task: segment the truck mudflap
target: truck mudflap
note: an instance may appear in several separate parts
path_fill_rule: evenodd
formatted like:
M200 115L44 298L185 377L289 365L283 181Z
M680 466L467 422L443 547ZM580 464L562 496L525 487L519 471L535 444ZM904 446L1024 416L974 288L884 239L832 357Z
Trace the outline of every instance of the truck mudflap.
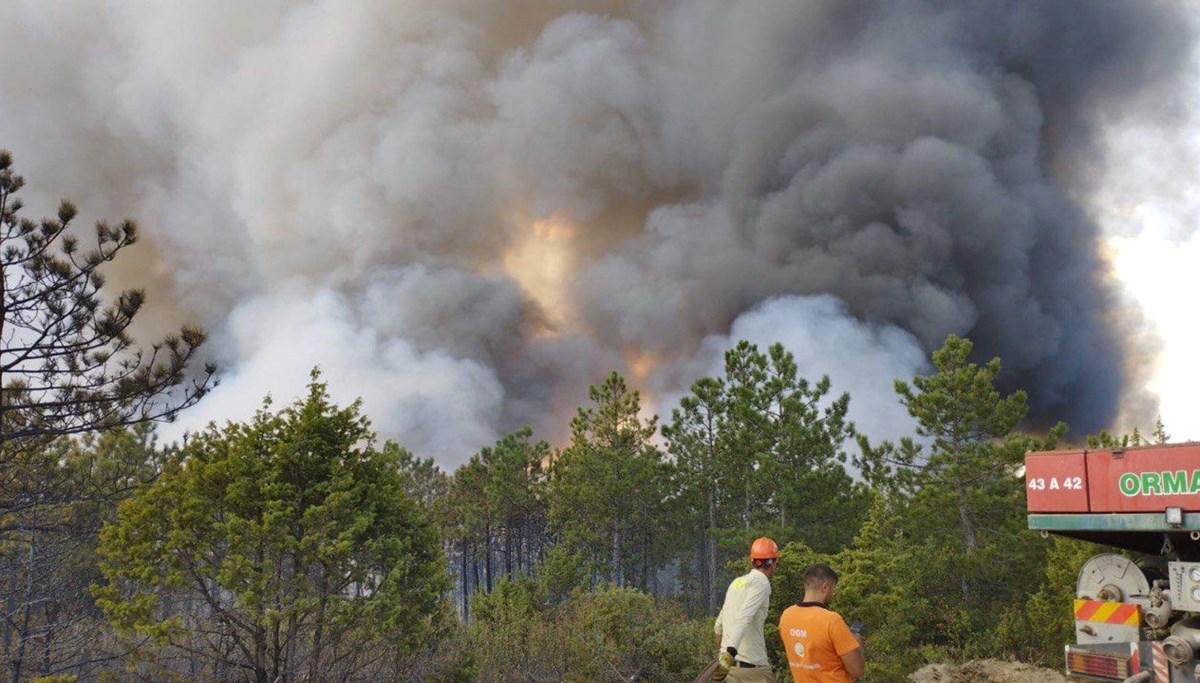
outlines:
M1144 671L1149 675L1144 679L1153 683L1197 683L1197 668L1195 660L1179 666L1170 663L1160 641L1140 641L1124 643L1071 645L1065 646L1065 673L1074 679L1086 681L1124 681Z

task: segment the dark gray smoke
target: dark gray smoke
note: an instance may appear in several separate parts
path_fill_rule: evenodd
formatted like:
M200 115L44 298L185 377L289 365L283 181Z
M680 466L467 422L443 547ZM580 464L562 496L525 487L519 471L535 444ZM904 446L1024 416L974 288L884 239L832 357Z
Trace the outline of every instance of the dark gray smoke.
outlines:
M1101 170L1121 162L1104 156L1103 132L1131 119L1171 135L1184 119L1182 87L1194 37L1185 7L1159 3L1009 2L580 2L468 0L159 3L148 0L21 4L9 8L0 35L0 145L13 148L36 201L67 194L98 215L140 217L151 245L121 283L157 281L158 320L196 319L216 330L215 350L231 375L190 419L239 417L267 391L290 396L317 362L344 396L362 395L379 429L451 464L508 428L527 422L556 437L588 384L616 367L663 396L685 387L745 314L762 335L776 314L783 330L829 326L840 342L829 347L846 386L866 386L853 373L919 370L913 359L952 332L972 336L982 356L1002 356L1008 386L1028 389L1038 421L1068 420L1079 434L1106 426L1142 388L1131 380L1123 309L1100 253L1100 232L1086 211Z

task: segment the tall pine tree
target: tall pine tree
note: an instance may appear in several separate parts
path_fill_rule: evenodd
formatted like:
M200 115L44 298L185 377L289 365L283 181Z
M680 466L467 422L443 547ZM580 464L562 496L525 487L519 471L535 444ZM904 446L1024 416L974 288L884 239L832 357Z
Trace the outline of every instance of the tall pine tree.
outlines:
M906 573L913 581L908 612L922 621L915 630L918 640L963 653L990 640L996 606L1022 605L1035 580L1046 545L1026 530L1023 480L1017 475L1026 450L1050 447L1066 428L1060 424L1042 441L1017 431L1028 410L1024 391L1002 395L995 384L1002 367L997 357L981 365L971 361L971 341L952 335L932 355L934 373L894 383L901 402L916 421L916 437L873 447L863 439L862 472L890 499L890 506L901 519L899 530L912 543L911 566Z
M643 588L653 588L654 572L663 560L668 524L671 470L652 440L657 430L657 418L642 419L640 393L628 389L623 378L614 371L598 386L589 387L590 406L580 408L572 422L572 441L555 459L549 500L552 529L571 547L580 549L603 570L609 580L619 585L635 582Z

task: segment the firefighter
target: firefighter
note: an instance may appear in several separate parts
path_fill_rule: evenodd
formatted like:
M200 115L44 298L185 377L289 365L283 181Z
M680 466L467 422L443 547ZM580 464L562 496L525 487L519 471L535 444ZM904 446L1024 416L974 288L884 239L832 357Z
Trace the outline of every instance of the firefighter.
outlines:
M726 679L740 683L776 683L767 656L764 638L764 624L768 609L771 590L770 580L777 568L778 548L772 539L764 537L753 541L750 553L752 568L749 573L735 579L728 588L722 608L716 619L715 630L719 651L719 663L711 678L718 681Z
M805 595L802 601L786 609L780 617L779 631L795 683L850 683L864 675L865 662L862 639L847 626L842 616L828 608L838 580L837 574L826 564L818 563L808 566L803 575Z

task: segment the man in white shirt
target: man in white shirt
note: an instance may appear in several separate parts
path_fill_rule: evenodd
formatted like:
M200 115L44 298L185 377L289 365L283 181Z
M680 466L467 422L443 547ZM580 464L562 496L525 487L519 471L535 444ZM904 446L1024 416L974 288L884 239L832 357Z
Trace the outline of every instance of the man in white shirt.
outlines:
M720 662L711 679L719 681L726 678L737 683L776 683L767 655L764 636L764 625L768 610L771 591L770 578L775 574L778 558L778 548L771 539L763 537L753 542L750 555L753 568L748 574L736 578L728 587L722 608L716 619L714 630L718 640Z

